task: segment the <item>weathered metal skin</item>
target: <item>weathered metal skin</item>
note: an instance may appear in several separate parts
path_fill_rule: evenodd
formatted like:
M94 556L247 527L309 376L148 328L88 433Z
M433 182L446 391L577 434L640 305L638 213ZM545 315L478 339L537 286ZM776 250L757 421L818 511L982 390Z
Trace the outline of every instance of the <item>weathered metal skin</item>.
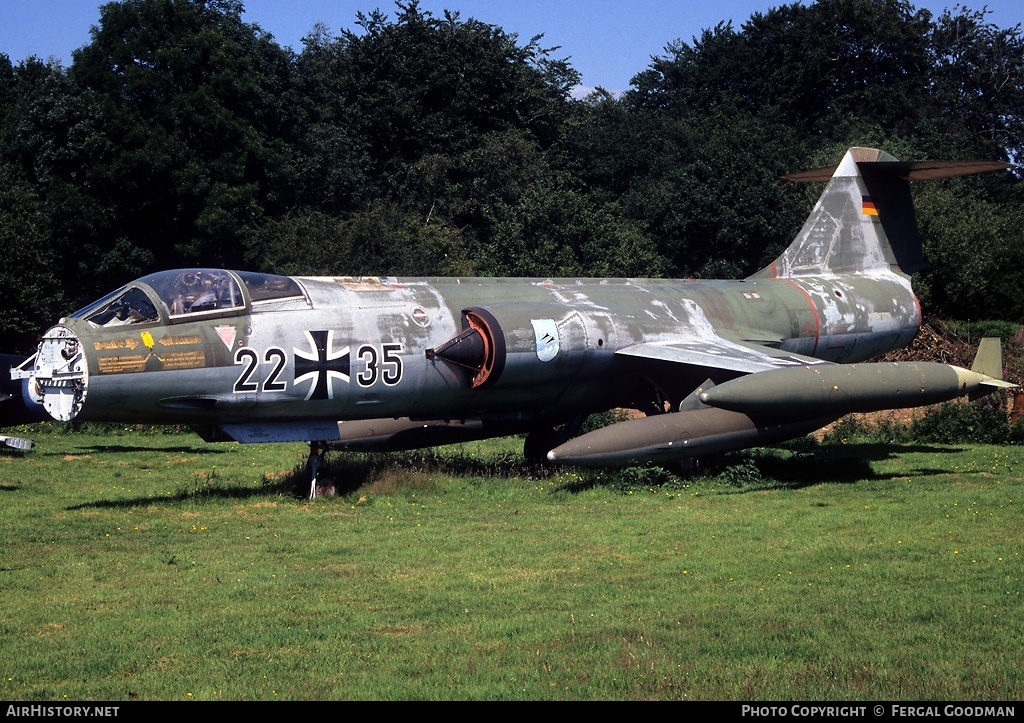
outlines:
M314 289L308 310L268 309L218 321L235 334L231 349L218 336L211 321L166 325L160 321L108 331L75 317L61 325L95 353L88 354L88 395L96 400L74 415L86 420L199 422L209 419L305 419L314 408L318 418L362 419L386 416L478 416L485 413L517 412L527 405L556 405L571 385L582 387L574 397L613 393L622 386L615 351L636 344L698 334L702 328L732 331L737 338L770 339L783 349L833 361L860 361L913 338L919 319L911 299L907 315L891 304L881 312L855 307L849 285L816 280L729 282L641 280L522 280L515 287L515 301L509 301L509 280L393 280L370 292L349 290L344 279L296 279L304 289ZM493 315L504 353L503 368L480 390L467 386L463 369L425 355L462 330L461 314L483 298L503 298L500 302L478 306ZM308 384L297 383L296 355L316 352L305 333L319 329L330 330L335 348L349 347L349 380L333 384L327 399L307 400ZM240 371L236 356L240 349L256 349L259 362L248 381L253 391L233 390ZM266 349L283 349L282 390L269 393L262 387L273 367L265 363ZM554 328L558 348L538 346L538 325L541 320ZM168 394L177 378L187 381L177 394ZM389 382L398 374L397 359L401 362L401 385ZM891 299L903 287L889 281ZM393 361L385 360L381 351L393 350ZM141 335L148 332L154 343L147 345ZM566 412L580 411L571 403Z
M556 461L617 464L658 461L776 441L817 427L843 411L788 400L805 370L830 371L822 364L862 362L911 341L922 317L908 275L922 260L906 182L881 169L892 158L871 149L850 149L792 246L770 266L746 280L409 278L285 277L210 269L184 269L145 276L63 320L43 335L34 367L27 372L29 395L55 418L197 425L208 439L334 441L352 447L397 448L534 430L534 448ZM585 415L616 407L632 407L664 418L626 422L568 442ZM874 368L848 383L867 406L891 403L885 390L894 372ZM963 393L945 384L942 370L923 380L928 399ZM713 407L740 382L747 383L730 409Z

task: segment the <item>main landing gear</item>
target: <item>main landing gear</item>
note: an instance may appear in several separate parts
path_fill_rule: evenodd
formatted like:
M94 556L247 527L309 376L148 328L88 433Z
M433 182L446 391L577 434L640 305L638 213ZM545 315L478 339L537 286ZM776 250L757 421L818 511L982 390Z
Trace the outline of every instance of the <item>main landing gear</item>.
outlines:
M529 464L539 465L548 463L547 454L550 450L564 443L578 434L586 418L586 415L578 415L567 423L558 427L546 426L535 428L527 434L524 443L524 457Z
M310 472L310 487L308 499L313 499L323 494L322 489L320 473L323 464L327 449L327 443L323 442L310 442L309 447L310 451L308 459L308 465Z

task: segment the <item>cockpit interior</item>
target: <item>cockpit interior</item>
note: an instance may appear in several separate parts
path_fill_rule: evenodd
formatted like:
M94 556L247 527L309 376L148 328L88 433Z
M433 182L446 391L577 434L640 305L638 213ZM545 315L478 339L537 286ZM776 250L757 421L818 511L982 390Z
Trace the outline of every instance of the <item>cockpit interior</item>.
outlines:
M162 315L169 323L199 316L228 315L244 312L253 303L304 296L302 290L294 280L287 277L251 272L236 272L214 269L186 269L159 272L138 279L71 315L72 318L82 318L102 328L160 321Z

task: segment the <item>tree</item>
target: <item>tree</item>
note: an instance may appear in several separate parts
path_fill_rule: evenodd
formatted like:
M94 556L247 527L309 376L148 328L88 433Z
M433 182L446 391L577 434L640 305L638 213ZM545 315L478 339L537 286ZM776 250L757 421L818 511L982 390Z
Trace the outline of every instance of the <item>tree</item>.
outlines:
M442 19L420 9L417 0L396 3L399 13L393 23L381 11L357 15L361 32L349 31L329 42L321 30L310 38L299 61L301 87L317 92L307 103L324 109L324 121L334 125L345 123L354 135L364 141L369 160L368 173L385 193L401 186L405 168L427 155L457 155L475 146L481 138L512 130L525 131L544 147L552 141L567 110L568 93L580 77L565 61L554 59L537 37L520 46L517 36L473 19L463 21L457 13L446 12Z
M338 72L339 56L342 45L332 36L326 26L318 23L311 33L303 39L304 49L294 60L291 76L293 115L296 125L295 142L295 201L298 206L334 214L351 212L379 194L369 174L369 142L356 131L358 117L354 109L347 105L342 84L345 74Z
M1024 44L1019 26L1005 31L985 23L985 13L958 8L933 20L931 13L903 0L819 0L813 3L784 5L753 16L738 29L726 23L707 30L691 43L676 41L640 75L622 101L634 112L668 116L688 125L694 139L689 158L644 199L643 211L677 271L705 274L730 269L739 274L748 273L755 258L759 265L789 242L810 202L797 212L801 194L782 191L774 178L787 170L832 164L846 146L879 146L906 160L1016 158L1021 151L1021 110L1024 106ZM1019 307L1005 291L1016 286L1011 239L1018 239L1020 232L996 219L1018 219L1019 182L974 180L956 187L962 195L955 206L971 221L950 217L940 204L930 203L938 190L921 191L918 213L934 269L921 277L925 305L954 314L962 303L997 314Z
M247 258L247 265L276 273L306 275L421 275L470 276L476 271L458 230L435 224L423 224L417 216L394 206L380 203L342 219L315 210L267 222L254 234Z
M21 320L6 330L29 324L36 329L94 296L97 288L91 284L91 275L80 273L95 267L83 256L81 239L89 236L104 216L104 211L86 191L84 168L108 152L109 144L102 138L102 123L94 108L84 99L59 65L32 57L9 69L0 69L5 81L6 108L0 109L0 163L6 195L0 228L13 277L12 292L6 297L12 308L4 311L8 318ZM23 294L33 302L21 303Z
M111 151L88 167L86 182L99 203L110 209L108 224L84 241L91 255L99 259L110 254L110 239L119 239L117 255L128 253L138 265L129 274L175 265L239 265L248 229L257 226L267 214L279 213L288 202L290 167L287 103L290 56L258 27L241 22L242 3L229 0L126 0L103 5L90 44L75 52L70 75L101 111Z
M800 168L829 165L851 144L884 148L903 159L1020 157L1024 100L1024 43L1020 28L996 29L981 13L959 8L935 18L904 0L821 0L783 5L669 45L621 99L599 91L581 103L568 96L580 75L538 36L525 42L500 28L448 12L435 17L413 0L396 1L394 21L380 11L357 15L357 29L334 35L324 26L313 27L298 55L283 49L258 27L243 22L240 0L126 0L104 4L90 43L75 53L70 69L33 59L14 65L0 54L0 236L21 270L0 318L0 335L20 333L94 297L151 270L187 265L248 266L267 271L319 274L435 274L744 276L768 263L796 234L819 189L789 186L777 177ZM934 268L920 277L924 305L952 313L970 303L973 313L1024 315L1016 294L1021 230L1019 177L1007 175L920 190L919 217Z
M968 157L1019 159L1024 151L1024 39L1020 25L1009 29L1001 29L985 21L985 12L958 8L957 15L945 10L935 24L929 39L934 70L930 90L934 103L939 110L937 124L939 133L958 138Z
M302 205L308 209L338 215L347 220L334 228L361 235L360 248L348 256L350 272L362 270L384 238L396 244L384 253L388 274L406 266L418 274L445 267L464 272L487 265L475 251L489 231L487 215L496 203L514 204L525 188L551 172L545 156L570 108L569 91L580 77L566 62L552 57L553 49L542 48L539 36L521 46L518 37L494 26L447 12L441 18L421 10L416 0L395 3L399 13L393 22L380 11L358 15L358 31L347 31L334 38L320 25L308 37L296 63L295 84L306 129L300 142ZM333 233L334 244L350 244ZM376 227L377 237L364 233Z
M18 177L17 171L7 164L0 162L0 248L4 248L4 259L0 267L0 285L5 291L0 313L0 348L7 352L29 353L39 331L66 312L67 297L60 276L61 265L58 251L51 243L44 203L29 183Z
M513 204L497 203L490 210L490 227L487 240L481 244L481 273L485 275L559 277L659 277L664 275L666 264L642 223L620 218L614 211L583 192L573 189L565 179L539 181L528 189Z
M666 47L667 56L655 59L650 69L638 75L628 96L631 104L686 115L703 115L725 108L754 114L772 110L801 132L828 135L850 127L851 119L866 119L883 128L911 130L924 107L927 90L929 12L915 10L906 0L820 0L810 5L794 3L755 14L737 31L728 23L704 31L692 45L679 40Z
M977 178L970 181L954 180L922 187L916 194L916 202L929 268L920 274L917 287L923 305L939 314L955 318L1024 320L1024 304L1021 300L1019 271L1024 261L1024 217L1020 202L1022 187L1017 182L1000 194L1015 198L1016 202L986 198L977 189Z

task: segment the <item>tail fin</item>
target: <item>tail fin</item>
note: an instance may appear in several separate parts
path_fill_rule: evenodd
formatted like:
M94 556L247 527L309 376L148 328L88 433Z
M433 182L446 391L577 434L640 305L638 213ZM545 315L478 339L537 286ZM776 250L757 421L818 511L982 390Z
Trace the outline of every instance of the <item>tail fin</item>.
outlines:
M997 162L959 162L951 161L901 162L885 152L875 149L854 147L849 149L838 166L811 170L784 176L788 180L801 182L828 181L828 185L795 240L775 262L752 277L796 277L853 274L887 269L907 275L926 267L909 188L910 180L933 180L1009 168L1008 164Z

